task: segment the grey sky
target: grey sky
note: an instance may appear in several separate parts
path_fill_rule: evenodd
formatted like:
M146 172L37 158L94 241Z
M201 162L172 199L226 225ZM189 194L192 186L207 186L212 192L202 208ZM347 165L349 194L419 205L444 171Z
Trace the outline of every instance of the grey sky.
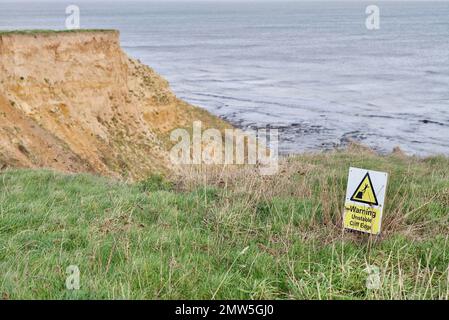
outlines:
M44 2L54 2L69 3L74 4L84 2L124 2L122 3L131 2L305 2L324 2L328 1L335 2L345 2L349 1L360 2L372 3L387 2L448 2L449 0L0 0L0 3L35 2L35 3Z

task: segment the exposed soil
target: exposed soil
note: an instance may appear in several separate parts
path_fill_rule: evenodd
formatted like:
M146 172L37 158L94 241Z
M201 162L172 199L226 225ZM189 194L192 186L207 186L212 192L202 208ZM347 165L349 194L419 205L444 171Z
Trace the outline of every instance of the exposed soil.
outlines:
M0 167L46 167L68 172L89 172L135 180L155 172L167 172L173 170L168 155L171 144L169 137L171 130L180 127L191 127L193 120L201 120L205 127L226 128L228 124L212 115L177 98L171 91L167 82L150 68L126 56L120 47L118 31L94 31L93 32L8 34L0 35Z

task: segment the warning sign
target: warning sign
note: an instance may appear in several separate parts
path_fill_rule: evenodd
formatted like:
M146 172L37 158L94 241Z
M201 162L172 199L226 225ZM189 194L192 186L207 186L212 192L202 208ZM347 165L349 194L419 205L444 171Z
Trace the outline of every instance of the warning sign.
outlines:
M381 222L385 197L388 175L387 173L362 169L356 168L350 168L349 174L344 213L344 228L375 234L381 233Z
M353 201L373 205L378 205L378 203L377 199L369 173L368 171L350 199Z

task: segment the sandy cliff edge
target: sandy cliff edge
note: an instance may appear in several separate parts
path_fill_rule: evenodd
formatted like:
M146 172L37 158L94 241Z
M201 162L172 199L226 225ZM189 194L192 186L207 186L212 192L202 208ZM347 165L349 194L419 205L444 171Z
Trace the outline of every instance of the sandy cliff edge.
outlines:
M170 131L176 128L190 128L194 120L201 120L205 126L223 129L230 126L225 122L212 115L177 98L169 88L168 82L150 68L127 56L120 47L119 32L111 30L97 31L61 32L22 32L0 33L0 159L0 167L51 168L67 172L87 172L136 180L156 172L168 172L173 169L169 161Z

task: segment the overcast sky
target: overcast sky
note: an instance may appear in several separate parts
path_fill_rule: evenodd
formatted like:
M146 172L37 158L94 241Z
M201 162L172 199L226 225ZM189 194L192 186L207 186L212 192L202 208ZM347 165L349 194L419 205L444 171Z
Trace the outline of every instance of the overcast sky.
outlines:
M394 1L411 2L448 2L449 0L0 0L0 3L15 2L37 2L35 3L44 2L56 2L69 3L74 4L82 2L132 2L130 1L139 2L203 2L201 1L208 2L276 2L285 1L283 2L293 1L297 2L298 1L324 1L341 2L350 1L369 2L375 4L375 3L387 1L388 2Z
M300 1L319 2L327 1L336 2L345 2L349 1L356 2L360 2L368 4L376 4L384 2L429 2L429 6L431 2L449 2L449 0L0 0L0 5L3 3L18 3L16 2L28 3L57 2L65 4L80 4L88 2L102 2L107 3L116 2L121 2L125 4L128 2L189 2L302 2Z

